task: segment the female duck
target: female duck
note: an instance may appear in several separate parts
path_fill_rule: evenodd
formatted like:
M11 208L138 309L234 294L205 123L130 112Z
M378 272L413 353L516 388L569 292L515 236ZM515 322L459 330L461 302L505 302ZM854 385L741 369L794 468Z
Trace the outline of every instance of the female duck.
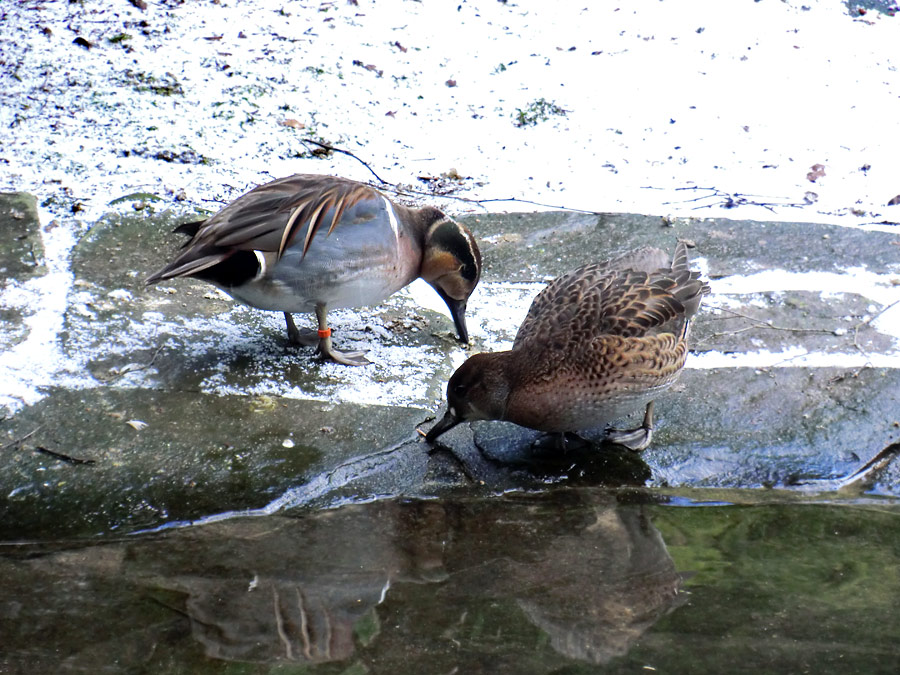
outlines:
M687 247L679 241L672 260L660 249L644 248L607 263L589 264L554 280L537 296L517 334L511 351L478 354L468 359L451 377L447 386L448 412L425 436L429 442L464 420L507 420L526 427L549 432L579 432L598 428L647 404L644 424L638 430L608 430L607 440L640 451L648 446L652 435L652 399L675 381L685 363L689 323L710 287L688 268Z
M362 352L340 352L333 347L326 315L329 309L377 304L421 276L446 301L461 342L469 342L465 320L466 301L480 280L481 255L471 232L433 207L411 208L396 204L370 186L345 179L319 175L295 175L270 182L248 192L205 221L184 224L175 231L192 236L175 260L146 279L148 284L177 277L194 277L214 284L239 301L256 308L284 312L289 339L296 344L317 345L323 356L347 365L369 364ZM298 330L290 314L315 311L319 331Z

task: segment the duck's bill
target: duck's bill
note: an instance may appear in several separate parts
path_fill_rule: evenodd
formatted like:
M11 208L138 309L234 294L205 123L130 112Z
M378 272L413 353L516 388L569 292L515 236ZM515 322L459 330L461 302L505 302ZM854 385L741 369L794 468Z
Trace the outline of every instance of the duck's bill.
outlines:
M458 336L459 342L468 343L469 339L465 320L466 304L466 300L456 300L448 295L440 289L436 289L447 305L454 323Z
M425 438L426 442L431 443L439 436L459 424L462 420L458 418L448 410L442 419L434 425L430 431L426 434Z

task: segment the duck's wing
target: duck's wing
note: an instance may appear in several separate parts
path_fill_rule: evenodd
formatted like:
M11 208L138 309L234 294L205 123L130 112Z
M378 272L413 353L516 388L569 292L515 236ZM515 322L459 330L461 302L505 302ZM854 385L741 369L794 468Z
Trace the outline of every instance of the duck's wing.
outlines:
M681 332L685 322L699 307L701 297L709 288L689 269L685 244L679 241L671 264L667 255L658 249L641 249L609 262L589 264L566 274L551 282L535 299L515 338L513 349L531 341L570 345L569 350L586 344L599 335L627 337L643 336L668 331Z
M365 184L330 176L295 175L265 184L244 195L207 221L197 234L197 239L223 247L282 253L300 235L303 239L303 253L307 251L313 238L329 220L328 233L334 230L346 211L361 201L379 199L379 193Z
M161 279L194 274L220 262L237 250L253 250L275 253L280 257L288 247L302 240L302 254L306 254L314 237L326 226L329 235L349 210L361 202L382 200L381 194L367 185L336 177L299 174L276 180L258 187L243 195L201 224L190 224L178 229L192 236L177 259L148 279L148 284Z
M570 401L573 406L595 405L601 408L615 408L617 399L627 407L632 394L646 394L674 383L684 365L687 353L687 342L671 332L637 337L625 337L613 335L596 335L586 341L570 339L566 341L525 341L519 349L511 353L518 353L519 364L525 364L514 372L513 378L522 396L526 391L529 399L539 394L550 395L553 404L566 406L565 401Z
M667 386L675 380L684 365L688 350L687 343L679 336L667 332L637 337L596 336L582 347L575 360L591 368L594 379L606 382L611 386L621 391L635 390L640 391Z

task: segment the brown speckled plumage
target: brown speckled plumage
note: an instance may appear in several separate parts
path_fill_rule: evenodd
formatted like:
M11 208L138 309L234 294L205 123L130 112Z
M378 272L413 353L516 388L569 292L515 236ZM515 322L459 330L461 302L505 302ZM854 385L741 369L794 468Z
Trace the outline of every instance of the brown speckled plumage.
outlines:
M553 280L535 299L509 351L474 356L459 368L448 384L448 414L429 434L430 441L460 420L501 419L543 431L574 432L598 428L644 405L676 379L686 360L689 322L710 287L688 268L687 247L679 241L671 262L665 252L652 248L640 249L609 262L589 264Z

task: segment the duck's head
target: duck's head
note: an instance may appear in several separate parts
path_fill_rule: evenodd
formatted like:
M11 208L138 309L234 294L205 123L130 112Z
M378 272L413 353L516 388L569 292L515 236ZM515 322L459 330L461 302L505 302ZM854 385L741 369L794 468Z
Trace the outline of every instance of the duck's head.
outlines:
M447 387L448 410L444 416L426 435L426 441L431 443L440 435L462 422L480 420L499 420L505 417L510 388L508 372L504 365L504 357L508 352L478 354L471 357L459 367L449 380Z
M468 229L455 221L442 215L427 228L424 244L423 259L420 276L433 287L448 306L461 342L468 343L468 334L465 321L466 302L478 283L481 272L481 255L473 235Z

